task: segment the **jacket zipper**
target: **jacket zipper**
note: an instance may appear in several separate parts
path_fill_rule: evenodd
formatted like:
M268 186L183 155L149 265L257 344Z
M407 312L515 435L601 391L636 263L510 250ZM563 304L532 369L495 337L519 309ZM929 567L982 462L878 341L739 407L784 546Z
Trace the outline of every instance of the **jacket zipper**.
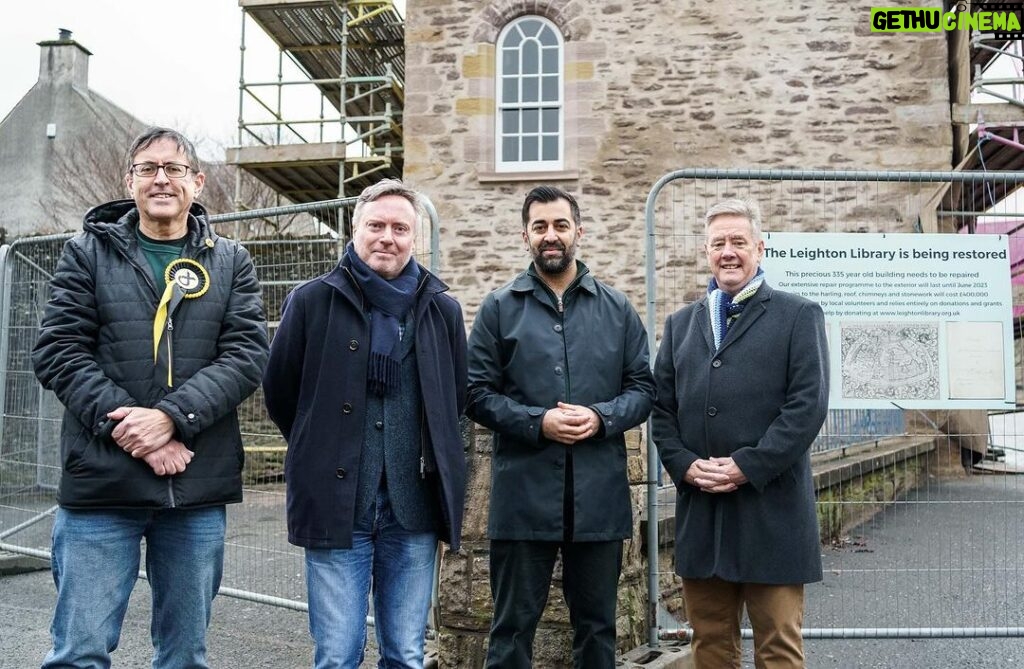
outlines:
M168 314L166 329L167 345L168 377L168 386L173 388L173 318Z
M168 316L166 330L167 346L168 381L172 381L173 369L173 347L172 343L173 325L173 320L169 314ZM168 489L170 508L176 507L176 502L173 484L173 477L168 477Z
M168 374L169 380L173 381L173 317L168 313L166 330L167 342L167 348ZM170 508L177 508L174 490L174 476L170 476L167 480L169 503ZM188 253L189 247L189 243L187 241L180 257L198 260L198 256L205 250L201 248L199 253ZM148 280L150 277L146 274Z

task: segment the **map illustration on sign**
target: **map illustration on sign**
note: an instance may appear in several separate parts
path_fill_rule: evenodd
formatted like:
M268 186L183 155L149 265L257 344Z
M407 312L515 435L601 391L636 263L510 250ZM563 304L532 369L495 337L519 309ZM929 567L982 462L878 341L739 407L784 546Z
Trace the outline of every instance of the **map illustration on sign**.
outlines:
M841 368L843 397L854 399L933 400L940 397L939 348L939 328L937 323L872 322L868 323L842 323L841 328Z

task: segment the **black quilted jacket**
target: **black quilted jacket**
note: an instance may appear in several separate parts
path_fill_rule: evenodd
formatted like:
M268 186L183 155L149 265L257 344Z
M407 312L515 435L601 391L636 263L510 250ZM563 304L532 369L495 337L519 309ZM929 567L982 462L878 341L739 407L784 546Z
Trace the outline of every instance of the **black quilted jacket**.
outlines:
M132 200L121 200L98 206L86 214L83 232L67 242L51 282L51 292L33 355L36 375L44 387L53 391L66 409L61 431L61 464L60 505L71 508L144 508L197 507L240 501L243 454L236 407L258 387L267 356L268 342L260 289L248 252L236 242L218 236L208 227L205 208L195 202L190 210L188 240L182 255L200 262L210 276L210 289L199 298L182 300L173 315L173 385L168 389L165 377L154 364L153 323L160 292L135 237L139 215ZM183 474L158 477L145 462L123 452L109 436L112 426L105 414L120 406L141 406L161 409L173 419L177 437L196 453Z

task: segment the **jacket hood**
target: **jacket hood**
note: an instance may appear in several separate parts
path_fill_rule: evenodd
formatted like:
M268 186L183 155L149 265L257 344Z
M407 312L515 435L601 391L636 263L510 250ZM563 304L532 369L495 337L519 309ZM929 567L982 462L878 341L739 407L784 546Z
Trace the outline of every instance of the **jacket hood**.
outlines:
M108 238L114 237L126 241L132 239L139 222L139 212L133 199L123 199L109 202L93 207L84 216L83 228L85 232ZM193 201L190 208L187 223L190 238L193 246L208 238L216 242L217 236L210 227L208 221L208 212L202 204Z

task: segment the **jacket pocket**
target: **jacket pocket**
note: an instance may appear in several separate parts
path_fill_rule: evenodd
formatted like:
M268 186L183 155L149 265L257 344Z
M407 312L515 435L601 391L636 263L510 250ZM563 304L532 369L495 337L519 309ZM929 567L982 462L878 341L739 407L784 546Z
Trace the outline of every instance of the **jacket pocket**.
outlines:
M63 466L66 471L73 474L82 471L85 467L85 453L88 446L92 439L92 433L83 426L79 426L78 430L74 437L69 440L66 436L62 438L62 442L68 445L63 457Z
M306 433L309 415L309 410L306 409L301 411L297 412L289 434L286 440L289 448L301 443L302 441L302 436Z

